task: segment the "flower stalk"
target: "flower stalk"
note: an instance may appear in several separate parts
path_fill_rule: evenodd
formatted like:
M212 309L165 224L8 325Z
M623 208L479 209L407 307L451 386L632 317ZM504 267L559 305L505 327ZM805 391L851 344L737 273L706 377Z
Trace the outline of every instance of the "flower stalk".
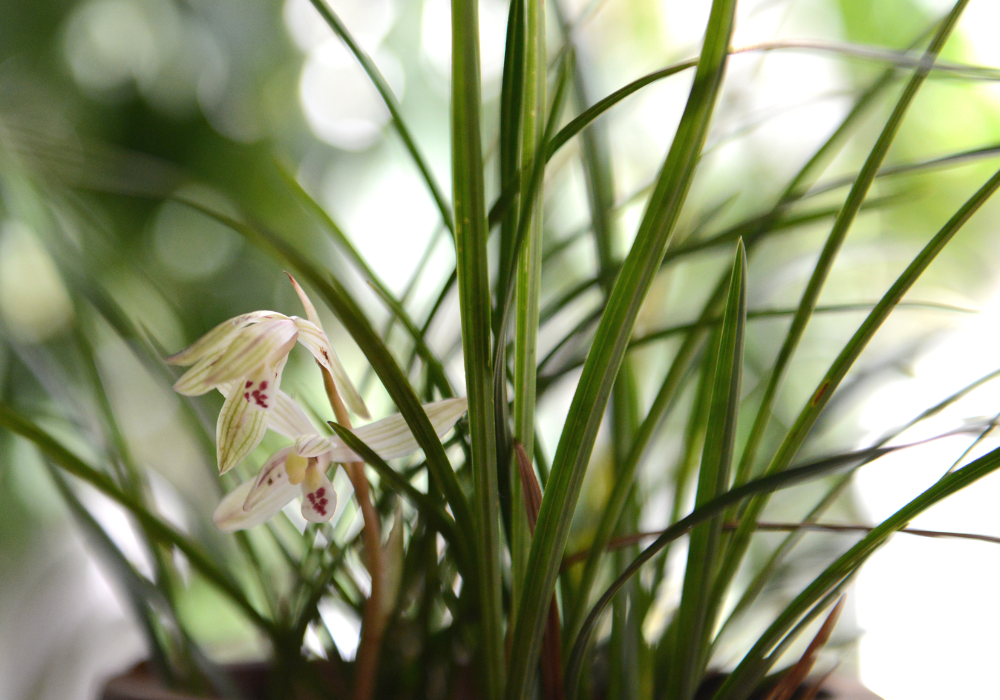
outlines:
M383 614L384 580L384 564L382 555L380 518L371 500L370 489L363 462L354 461L343 464L353 487L363 517L364 525L361 534L364 550L367 554L367 566L371 579L370 593L364 609L360 639L356 659L355 683L352 696L356 700L369 700L374 693L380 648L386 620ZM352 427L350 416L339 395L332 377L323 367L324 384L338 423L348 429Z

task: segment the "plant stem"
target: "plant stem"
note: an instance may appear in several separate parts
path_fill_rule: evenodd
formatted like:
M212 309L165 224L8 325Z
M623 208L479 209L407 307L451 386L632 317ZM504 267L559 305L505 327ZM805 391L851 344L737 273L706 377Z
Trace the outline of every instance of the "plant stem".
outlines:
M380 518L371 500L369 485L362 462L351 462L343 465L352 485L362 513L364 527L361 533L363 545L368 557L367 567L371 578L370 594L364 609L359 645L356 660L355 680L353 696L354 700L369 700L374 693L379 654L385 619L381 612L384 589ZM329 371L323 368L324 384L338 423L350 430L352 426L348 412L335 386Z

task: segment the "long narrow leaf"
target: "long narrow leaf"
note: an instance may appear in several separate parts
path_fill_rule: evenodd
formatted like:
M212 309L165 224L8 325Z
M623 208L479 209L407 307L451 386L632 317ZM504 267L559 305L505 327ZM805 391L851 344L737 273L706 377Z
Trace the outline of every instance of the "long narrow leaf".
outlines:
M778 205L770 211L750 218L709 237L692 241L686 241L669 249L662 260L661 269L696 253L734 244L737 239L742 237L748 250L768 236L834 217L840 212L840 207L828 207L798 214L782 214L788 203ZM540 319L544 323L551 319L554 315L591 289L603 284L604 276L599 275L585 280L553 300L542 309ZM899 197L884 197L870 199L863 205L862 210L876 210L899 203ZM608 276L613 277L617 275L620 266L615 265L610 271Z
M462 548L467 548L466 540L458 536L453 519L440 505L418 490L408 481L390 466L356 435L345 427L331 422L330 426L347 447L353 451L377 471L380 476L391 488L404 494L417 510L434 525L449 542Z
M500 236L497 280L507 280L515 264L514 246L518 217L516 198L521 168L521 127L523 115L522 104L524 97L525 65L525 0L512 0L509 6L505 53L500 104L499 160L501 191L512 193L504 202L502 216L499 216ZM499 313L493 321L499 323Z
M499 506L492 374L493 364L491 341L491 295L487 254L487 229L480 121L480 74L478 0L452 0L452 176L456 226L456 256L464 361L469 408L477 578L476 582L481 624L479 651L483 673L480 685L483 697L493 700L502 698L505 679L503 673L504 663L500 561Z
M603 300L607 300L611 293L616 268L613 161L605 122L599 119L581 132L580 157L585 178L593 241L597 255L598 273ZM624 491L620 513L621 527L632 529L638 526L639 514L638 498L628 496L636 493L632 480L630 459L634 453L630 448L640 427L638 393L632 364L626 356L612 390L610 420L612 470L615 487ZM610 697L634 697L639 694L645 645L640 626L646 612L643 601L653 599L634 585L629 600L617 600L610 643L608 690ZM574 87L578 104L585 110L592 106L585 72L586 48L576 41L557 3L556 13L566 45L572 48L574 59ZM580 585L571 596L564 593L563 600L567 609L578 610L588 602L590 586ZM626 553L616 559L616 566L624 566ZM567 620L571 625L582 616ZM568 639L574 638L569 627ZM595 321L600 314L598 310L593 317Z
M456 395L450 383L441 361L427 344L425 336L415 325L400 303L391 295L386 293L381 289L373 285L374 290L388 308L395 318L399 319L411 335L417 355L423 360L434 383L443 398L450 398Z
M499 279L497 283L498 315L499 319L497 335L494 340L493 361L493 398L496 409L494 423L499 483L505 522L510 521L510 490L511 478L508 467L511 459L509 424L510 420L507 393L507 335L517 287L514 283L516 268L512 266L506 279ZM535 158L523 168L529 173L528 186L519 202L519 214L512 252L516 257L520 256L522 247L533 222L540 212L536 212L536 193L541 186L545 163L541 158ZM541 142L546 143L553 132L559 116L568 78L569 67L564 57L560 72L555 96L549 110L549 116Z
M927 267L975 212L1000 188L1000 170L967 201L921 251L898 278L861 325L835 360L790 429L765 473L777 473L789 463L850 368L878 330ZM735 557L745 551L747 533L763 507L765 499L756 499L748 505L741 520L747 529L738 531L733 542L733 563L729 566L730 574L736 567Z
M584 622L572 648L565 676L568 687L572 689L579 679L586 649L597 622L621 587L647 563L670 543L687 533L694 527L711 519L737 504L758 494L770 493L847 469L854 469L880 456L921 443L898 446L871 448L823 459L777 473L755 479L736 487L698 507L669 527L647 547L609 587L594 606Z
M561 129L549 146L549 158L572 138L585 129L616 104L648 85L696 66L699 60L692 58L671 65L648 74L624 86L593 105ZM758 52L767 52L786 49L797 50L811 50L859 56L889 63L895 68L922 66L922 59L902 52L880 51L872 47L818 42L788 41L775 41L732 49L731 54ZM938 62L930 70L963 75L965 77L993 80L1000 79L1000 71L994 68L970 65L949 64Z
M131 609L143 630L154 667L169 682L177 683L174 675L173 652L168 639L164 639L164 630L153 609L171 610L162 591L156 588L149 580L139 573L106 532L83 505L60 472L51 461L46 460L46 465L58 490L78 521L92 545L113 570L119 582L124 586ZM177 620L170 620L175 625Z
M539 653L546 606L553 591L561 557L569 532L569 527L603 413L639 311L664 254L692 180L722 80L735 10L734 0L715 0L706 32L702 57L681 122L635 241L612 292L595 341L595 347L586 364L568 414L547 485L529 558L528 573L513 633L510 656L508 700L528 700L532 675Z
M671 326L648 332L639 337L634 338L629 342L627 350L631 351L656 342L688 334L693 331L708 329L720 323L720 319L713 318ZM896 308L920 311L929 310L968 314L978 313L975 309L933 302L900 302ZM813 310L815 315L864 312L871 310L877 303L852 303L818 306ZM571 330L568 336L539 363L540 372L552 363L559 349L571 340L573 335L579 335L582 330L596 321L595 314L583 321L578 328ZM760 309L747 312L747 321L795 316L796 308L785 309ZM558 368L543 374L546 383L583 365L585 358L578 358L566 362Z
M788 367L808 324L834 262L909 108L919 91L936 59L958 22L969 0L959 0L940 24L924 54L924 59L911 77L882 130L848 196L819 257L773 367L751 433L760 436L768 424L774 400ZM733 537L718 580L716 595L720 596L735 574L748 546L752 526L766 499L757 499L749 505L746 515L746 529L739 530ZM792 459L807 431L805 422L797 423L786 437L766 472L772 473L786 466ZM841 364L847 358L839 359L834 365L841 374L836 383L826 383L810 403L824 406L836 385L853 362ZM754 459L752 454L741 461L736 480L745 480L752 471ZM812 417L808 424L809 428L819 413L807 408L803 413ZM892 306L900 300L895 297Z
M210 557L186 537L148 511L143 504L124 492L105 474L87 464L60 444L57 440L29 420L5 405L0 403L0 425L34 443L45 455L66 472L85 481L124 507L135 516L148 532L182 552L194 568L242 609L249 619L264 631L273 636L275 632L274 624L263 617L249 601L230 576L217 567Z
M802 527L792 532L775 549L747 587L717 636L717 640L723 637L726 630L756 599L762 591L785 556L811 526L824 527L816 525L819 518L849 484L851 476L849 473L837 481L803 520ZM1000 369L983 376L958 390L924 411L906 423L891 430L882 435L875 445L879 446L887 443L915 425L939 413L982 385L1000 376ZM756 529L762 529L762 523L757 523Z
M733 266L725 315L722 326L714 383L696 496L696 506L705 504L728 490L733 457L741 384L747 296L745 250L740 240ZM711 598L714 577L719 562L722 527L721 516L694 529L691 533L681 601L675 623L677 640L667 686L667 699L686 700L693 697L708 662L708 652L720 601Z
M523 479L525 475L521 462L526 462L530 473L533 459L537 371L538 318L541 292L543 215L543 177L534 173L541 169L546 138L551 136L546 127L546 77L545 4L540 0L527 0L524 4L524 30L523 91L520 139L522 181L529 182L529 187L518 207L529 212L523 244L514 248L519 252L517 259L514 374L513 433L518 443L519 477L507 476L511 485L511 528L510 547L513 601L518 601L524 578L528 551L535 522L525 507ZM554 654L555 666L543 663L547 679L560 672L561 657L557 645ZM562 683L559 675L557 686L561 693ZM508 450L500 450L500 459ZM559 643L557 627L555 644ZM550 640L550 662L552 657Z
M715 700L742 700L747 694L734 692L750 672L773 651L785 636L814 605L855 573L864 562L896 532L902 529L918 515L940 501L994 471L1000 467L1000 449L996 449L955 472L948 474L892 515L836 560L790 603L758 641L715 696ZM777 660L771 656L771 663Z

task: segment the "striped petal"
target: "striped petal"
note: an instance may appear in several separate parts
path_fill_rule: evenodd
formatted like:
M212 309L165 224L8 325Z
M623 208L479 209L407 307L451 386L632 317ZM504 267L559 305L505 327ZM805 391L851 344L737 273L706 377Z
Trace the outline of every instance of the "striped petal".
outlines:
M165 359L168 364L185 366L193 364L207 355L214 354L222 351L232 339L248 322L275 315L275 312L267 311L256 311L229 319L218 325L184 350Z
M291 396L279 390L275 406L269 415L269 428L288 438L295 439L303 435L315 435L319 433L303 410Z
M382 420L354 429L353 433L381 457L387 460L408 455L420 448L402 414L395 414ZM425 404L423 407L438 437L444 436L467 410L467 401L464 397ZM344 462L357 461L361 458L335 438L331 438L330 458L335 462Z
M217 425L217 457L220 474L225 473L255 449L265 435L268 424L268 415L266 411L254 409L239 390L239 385L231 384L224 393L228 394L219 415Z
M208 392L215 388L218 388L218 384L209 382L208 378L215 372L215 365L226 350L221 348L199 358L190 369L181 376L173 386L174 391L187 396L197 396Z
M332 347L324 331L317 325L311 321L292 316L299 331L298 341L308 349L319 363L329 371L335 382L337 389L347 408L355 414L365 419L370 419L370 414L361 397Z
M227 532L246 529L263 523L278 513L281 508L297 496L300 492L299 488L286 482L268 490L257 501L254 507L248 510L244 510L244 503L256 484L254 480L242 483L221 501L213 516L213 520L220 529Z
M278 360L287 355L294 343L298 332L295 323L288 318L281 316L260 320L245 328L232 339L224 353L215 362L214 369L205 380L207 383L217 385L248 376L260 367L277 364Z
M304 457L316 457L328 453L333 449L334 445L330 438L326 438L318 435L302 435L296 438L294 449L295 453Z

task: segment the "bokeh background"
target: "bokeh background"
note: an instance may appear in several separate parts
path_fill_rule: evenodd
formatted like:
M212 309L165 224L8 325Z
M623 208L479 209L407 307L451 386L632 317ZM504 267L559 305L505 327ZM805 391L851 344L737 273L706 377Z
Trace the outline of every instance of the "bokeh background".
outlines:
M426 309L454 261L433 202L389 123L388 111L354 59L305 0L1 0L0 21L0 388L5 400L44 410L53 400L85 427L88 409L70 351L81 328L100 341L93 350L134 459L148 470L161 510L186 529L202 530L220 492L202 451L183 428L177 401L95 315L81 310L81 289L112 301L156 343L172 353L222 319L263 307L295 314L297 306L281 270L228 229L165 197L177 194L227 210L247 209L309 248L324 251L315 222L291 199L274 163L294 174L327 210L382 279L414 309ZM767 208L785 182L845 115L855 91L883 69L885 52L905 48L951 5L941 0L746 0L740 7L734 47L801 39L803 47L734 55L684 228L726 224ZM93 698L103 679L144 657L143 641L112 573L82 535L35 452L21 441L0 433L0 700ZM886 700L995 696L1000 550L988 543L898 538L868 564L851 595L840 659ZM863 357L864 393L837 402L814 448L859 446L999 365L997 202L990 204L968 225L907 298L969 309L912 309L898 314ZM382 70L444 190L449 190L449 3L445 0L335 0L331 4ZM980 158L880 182L875 194L899 196L897 204L863 216L854 227L822 301L827 304L875 301L927 238L996 167L996 160ZM573 24L593 100L650 71L697 53L710 2L699 0L568 0L560 7ZM927 82L889 155L892 166L1000 144L1000 73L967 71ZM642 192L663 160L691 81L688 73L646 87L605 117L615 176L619 252L625 251L642 211ZM952 437L916 454L905 452L865 469L838 516L845 522L877 522L917 493L962 455L970 439ZM750 308L796 304L824 227L797 237L779 237L751 266ZM778 410L788 419L861 317L859 312L814 320ZM545 236L567 241L588 219L585 196L573 145L549 167ZM942 58L953 63L1000 67L1000 7L992 0L973 0ZM192 631L217 660L261 655L253 637L214 606L211 591L194 591L184 605ZM656 283L637 330L657 328L662 315L696 311L722 258L714 255ZM914 527L1000 535L996 513L1000 484L993 477L927 514ZM496 138L506 12L502 0L481 0L486 153ZM595 255L586 243L571 245L546 273L546 299L572 286ZM1000 394L986 385L916 438L1000 412ZM823 181L856 171L891 105L875 110ZM430 336L461 387L455 298ZM776 351L780 320L757 323L749 337L748 380ZM87 504L140 566L143 554L121 512L96 498ZM572 376L549 393L542 420L542 444L553 447L572 388ZM357 290L380 325L389 315L337 255L325 262ZM365 376L364 359L330 317L331 334L353 377ZM569 329L598 299L596 290L558 320ZM374 414L392 409L376 382L365 382ZM822 554L830 535L811 535L801 562ZM674 453L684 426L665 427L661 452ZM660 523L669 495L651 501L650 526ZM338 645L349 654L355 629L347 620ZM638 361L662 368L664 353L650 349ZM429 249L425 272L411 285L414 268ZM585 496L599 501L604 490L596 478ZM307 363L289 368L292 383ZM973 454L996 445L986 438Z

